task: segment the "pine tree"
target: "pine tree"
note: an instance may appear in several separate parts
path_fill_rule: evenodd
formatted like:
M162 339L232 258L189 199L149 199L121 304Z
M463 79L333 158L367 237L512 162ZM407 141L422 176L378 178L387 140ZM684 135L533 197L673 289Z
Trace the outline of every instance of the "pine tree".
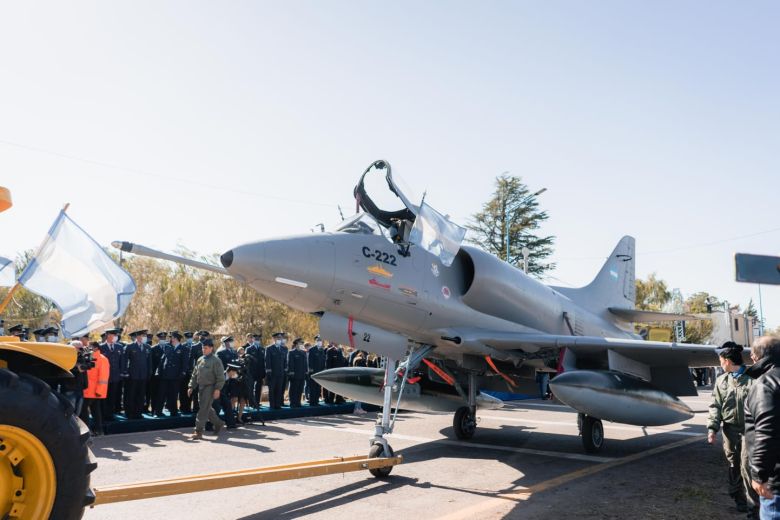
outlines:
M484 204L482 210L472 216L472 221L466 227L470 232L467 240L507 262L506 235L509 230L509 263L522 268L523 257L521 252L526 246L530 252L529 257L528 273L539 276L555 267L554 263L543 261L553 253L554 236L541 236L537 233L542 223L549 218L547 213L539 209L537 196L542 190L532 194L520 177L503 175L496 178L496 189L491 199Z

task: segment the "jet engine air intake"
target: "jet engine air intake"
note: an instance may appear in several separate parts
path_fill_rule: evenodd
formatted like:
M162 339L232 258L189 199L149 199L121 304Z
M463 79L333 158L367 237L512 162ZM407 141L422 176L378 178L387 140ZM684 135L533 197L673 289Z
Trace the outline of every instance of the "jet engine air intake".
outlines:
M462 301L474 310L510 321L542 330L546 327L544 316L562 315L563 309L556 307L557 301L549 297L549 288L526 275L521 271L489 254L473 247L462 246L457 257L464 274L464 292Z

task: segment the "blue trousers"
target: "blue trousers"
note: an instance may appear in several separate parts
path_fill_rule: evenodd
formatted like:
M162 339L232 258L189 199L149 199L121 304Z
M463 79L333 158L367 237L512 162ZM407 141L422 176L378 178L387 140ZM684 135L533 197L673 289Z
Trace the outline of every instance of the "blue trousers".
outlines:
M761 520L780 520L780 495L774 495L772 499L767 499L760 496L760 516Z

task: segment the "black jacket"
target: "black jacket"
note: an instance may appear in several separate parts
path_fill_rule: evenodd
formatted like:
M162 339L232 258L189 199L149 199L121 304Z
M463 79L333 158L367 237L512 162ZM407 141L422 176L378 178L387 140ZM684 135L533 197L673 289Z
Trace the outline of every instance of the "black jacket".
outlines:
M748 451L751 479L761 483L766 482L776 495L780 494L780 355L765 357L747 371L753 377L757 377L750 390L745 405L745 443Z

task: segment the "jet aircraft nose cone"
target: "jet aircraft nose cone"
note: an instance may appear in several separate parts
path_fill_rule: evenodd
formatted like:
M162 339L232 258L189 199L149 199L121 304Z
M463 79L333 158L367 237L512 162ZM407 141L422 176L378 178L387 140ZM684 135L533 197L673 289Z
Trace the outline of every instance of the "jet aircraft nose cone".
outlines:
M220 256L220 260L222 264L226 269L230 267L232 265L233 261L234 255L232 250L227 251L227 252Z
M241 282L249 285L262 294L303 312L315 312L322 311L333 284L335 273L335 247L331 239L325 236L304 235L265 240L241 245L231 248L220 257L220 261L229 274Z

